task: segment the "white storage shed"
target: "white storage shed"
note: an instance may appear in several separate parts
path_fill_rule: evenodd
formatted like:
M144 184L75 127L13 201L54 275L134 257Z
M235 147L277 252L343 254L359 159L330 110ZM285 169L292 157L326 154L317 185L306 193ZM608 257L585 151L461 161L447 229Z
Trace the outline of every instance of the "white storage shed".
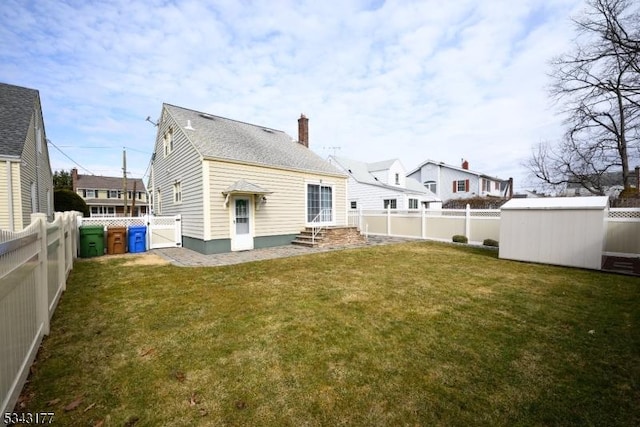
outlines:
M499 258L523 261L593 269L601 269L603 251L605 242L606 220L608 205L608 197L561 197L553 198L512 199L502 206L501 211L499 250Z

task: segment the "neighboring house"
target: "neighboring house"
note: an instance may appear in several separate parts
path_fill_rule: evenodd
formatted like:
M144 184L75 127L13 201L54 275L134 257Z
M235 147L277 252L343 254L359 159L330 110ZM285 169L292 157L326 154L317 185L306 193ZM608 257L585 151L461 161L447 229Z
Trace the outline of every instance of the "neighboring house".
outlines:
M503 195L503 189L508 181L470 170L469 164L465 159L462 163L461 167L452 166L444 163L428 160L406 175L417 180L444 201L452 199L458 199L474 197L499 197Z
M80 195L88 206L90 210L91 217L113 217L125 215L124 207L125 203L123 190L124 186L123 177L111 177L92 175L79 175L77 169L73 168L71 172L73 187L73 191ZM127 191L127 215L138 216L148 214L148 202L146 189L142 179L133 179L129 178L126 183Z
M425 208L430 209L436 209L441 207L442 201L433 193L427 189L419 182L412 178L406 177L406 171L398 158L374 163L366 163L353 160L342 157L330 156L328 160L339 168L349 176L348 185L348 200L350 209L379 210L383 209L414 210Z
M315 223L328 226L345 226L347 222L346 192L347 178L343 173L308 149L308 119L302 115L299 121L299 141L294 140L284 132L171 105L163 104L152 162L149 186L153 211L157 215L182 215L182 246L205 254L244 250L290 244L304 227Z
M622 175L622 171L618 171L616 172L607 172L598 177L593 176L593 182L597 182L602 189L602 192L596 190L593 185L591 191L580 184L572 183L567 184L564 196L586 196L603 195L611 197L617 197L624 188ZM640 188L640 166L630 172L631 188L636 189Z
M31 213L45 213L51 220L53 215L53 182L39 92L33 89L0 83L0 228L13 231L21 230L31 223Z

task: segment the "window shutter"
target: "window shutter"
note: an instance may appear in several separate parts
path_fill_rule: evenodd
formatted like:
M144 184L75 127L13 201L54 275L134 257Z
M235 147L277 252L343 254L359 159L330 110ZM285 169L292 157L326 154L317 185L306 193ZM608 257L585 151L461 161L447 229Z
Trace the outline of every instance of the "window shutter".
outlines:
M454 180L453 183L453 193L456 193L457 191L457 181Z
M85 197L86 199L86 190L83 189L82 191L84 199Z
M465 192L469 192L470 181L468 179L466 180L465 181Z

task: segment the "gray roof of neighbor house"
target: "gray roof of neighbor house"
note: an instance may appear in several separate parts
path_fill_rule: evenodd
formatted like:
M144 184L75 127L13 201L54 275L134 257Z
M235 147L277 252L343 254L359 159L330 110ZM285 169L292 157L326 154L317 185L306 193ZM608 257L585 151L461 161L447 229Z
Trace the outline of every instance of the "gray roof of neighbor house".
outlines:
M163 104L164 108L182 128L185 133L203 158L208 158L237 161L246 163L278 167L288 169L305 171L344 176L344 174L308 148L297 142L284 132L266 127L237 121L168 104ZM192 125L190 130L188 124Z
M428 197L432 197L434 201L439 200L436 194L430 191L416 180L412 178L406 177L405 182L405 187L400 187L383 183L378 180L371 172L389 169L396 159L389 160L373 163L366 163L342 157L335 156L331 156L332 159L352 176L357 181L361 183L377 186L388 189L406 193L418 193Z
M416 172L426 165L431 164L443 167L465 173L501 182L505 182L508 181L497 177L474 171L469 169L465 169L459 166L455 166L447 164L443 162L439 162L432 160L426 160L407 174L410 175Z
M123 177L112 177L93 175L78 175L76 187L78 189L122 190L123 186ZM137 192L145 192L146 188L142 179L138 178L127 178L127 191L133 191L134 181L135 183Z
M618 171L614 172L604 172L599 179L596 175L584 177L586 178L585 182L599 182L604 187L623 186L623 180L622 171ZM634 186L637 180L635 171L636 170L632 169L628 172L631 180L631 185ZM566 188L582 188L583 185L576 183L568 183Z
M21 156L36 101L39 95L37 90L12 85L4 83L0 83L0 155L15 156Z

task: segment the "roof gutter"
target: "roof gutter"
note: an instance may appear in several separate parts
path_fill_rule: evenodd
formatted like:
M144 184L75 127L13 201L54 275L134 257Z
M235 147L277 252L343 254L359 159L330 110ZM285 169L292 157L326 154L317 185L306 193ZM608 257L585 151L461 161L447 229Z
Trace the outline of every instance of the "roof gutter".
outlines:
M6 155L1 155L0 153L0 161L11 162L16 162L20 163L21 162L21 158L20 156Z
M204 156L203 154L202 158L203 160L220 161L229 163L253 166L264 168L277 169L275 170L294 171L304 173L310 173L329 176L341 178L348 178L348 175L343 173L338 172L334 173L330 172L316 170L295 168L291 168L280 166L265 164L254 162L250 162L227 158L211 156Z

